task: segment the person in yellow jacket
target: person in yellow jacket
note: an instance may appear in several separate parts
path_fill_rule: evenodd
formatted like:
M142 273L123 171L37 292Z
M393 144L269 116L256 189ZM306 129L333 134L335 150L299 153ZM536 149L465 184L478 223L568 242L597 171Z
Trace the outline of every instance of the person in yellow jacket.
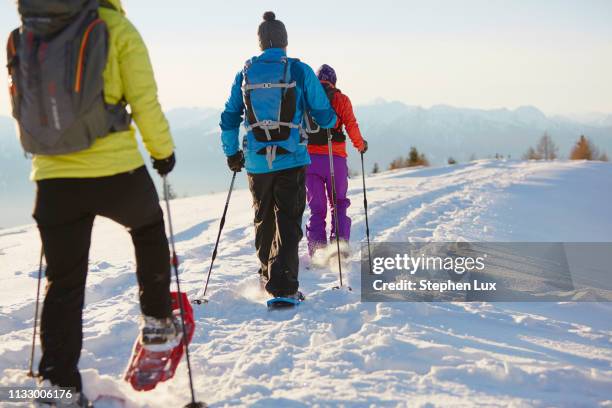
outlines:
M160 349L172 347L180 341L179 327L171 313L170 280L170 258L162 211L157 193L139 152L134 128L130 125L123 130L96 139L87 149L65 154L33 156L31 178L38 184L34 214L40 233L47 265L47 290L42 311L41 328L42 357L39 366L39 376L56 386L73 387L81 393L82 385L78 365L82 343L82 317L91 233L94 219L98 215L109 218L123 225L129 230L135 247L136 269L143 320L141 327L141 339L145 346ZM130 107L132 117L139 129L145 146L152 158L155 169L164 177L175 165L174 146L167 121L158 102L156 85L147 50L138 32L126 17L119 0L102 0L97 13L106 25L108 34L108 57L103 73L105 102L111 105L124 101Z

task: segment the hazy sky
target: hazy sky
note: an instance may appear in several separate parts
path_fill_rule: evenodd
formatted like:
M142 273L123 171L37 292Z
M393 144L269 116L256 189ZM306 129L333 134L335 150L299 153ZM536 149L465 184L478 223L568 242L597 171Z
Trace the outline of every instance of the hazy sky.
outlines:
M526 104L534 105L549 113L612 112L612 1L517 0L355 1L282 1L124 0L128 15L146 40L152 57L164 109L185 106L220 107L226 99L232 79L247 58L258 53L256 31L264 10L272 9L286 25L289 35L289 54L315 67L325 62L335 67L339 76L338 86L352 97L354 103L366 103L380 97L418 105L448 104L457 106L486 108L515 107ZM0 26L5 34L19 22L14 0L0 0ZM0 114L9 114L7 91L0 92Z

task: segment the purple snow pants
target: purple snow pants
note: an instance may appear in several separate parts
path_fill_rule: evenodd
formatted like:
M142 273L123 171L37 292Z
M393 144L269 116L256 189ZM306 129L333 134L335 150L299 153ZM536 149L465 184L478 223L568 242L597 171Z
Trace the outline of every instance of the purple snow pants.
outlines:
M306 228L309 253L312 257L314 250L327 244L326 229L326 218L328 204L331 212L331 225L330 242L335 240L335 216L333 207L329 159L329 155L311 154L311 165L306 168L306 180L307 200L310 210L310 216ZM338 216L339 238L348 241L350 237L351 219L346 215L347 209L350 205L350 200L346 197L348 185L348 169L346 157L333 156Z

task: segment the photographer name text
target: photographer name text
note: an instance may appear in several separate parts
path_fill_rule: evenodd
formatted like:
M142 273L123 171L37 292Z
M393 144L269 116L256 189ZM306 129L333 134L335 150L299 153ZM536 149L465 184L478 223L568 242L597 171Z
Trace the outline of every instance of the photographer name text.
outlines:
M451 291L496 291L496 282L479 282L477 279L470 282L455 282L451 280L445 281L431 281L426 279L422 279L418 281L403 280L392 282L385 282L382 280L373 280L372 285L373 289L377 291L425 291L430 292L432 291L441 293Z

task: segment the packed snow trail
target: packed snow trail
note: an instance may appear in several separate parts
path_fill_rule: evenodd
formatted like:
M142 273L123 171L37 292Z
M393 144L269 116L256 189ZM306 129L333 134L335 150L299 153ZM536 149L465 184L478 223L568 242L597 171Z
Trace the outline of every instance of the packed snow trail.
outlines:
M300 282L307 299L298 309L268 312L264 302L269 298L260 288L254 251L250 192L234 191L208 292L209 303L194 307L197 327L191 350L197 398L215 406L238 405L277 406L334 405L419 406L480 405L493 406L606 406L612 404L612 304L606 303L361 303L359 289L359 242L365 234L360 177L350 182L353 257L343 274L355 291L331 290L338 283L335 270L306 269L307 258L305 241L301 246ZM374 241L612 241L612 165L604 163L570 162L533 163L510 161L480 161L455 166L387 172L367 178L371 234ZM173 380L148 393L136 393L121 379L138 331L139 308L130 236L113 222L98 218L94 229L84 320L84 346L80 364L86 394L93 399L105 393L125 398L127 407L158 407L181 406L189 401L186 365L181 363ZM38 235L34 225L0 231L0 364L1 386L34 384L26 376L37 273ZM219 194L174 200L172 205L183 287L193 299L203 288L226 194ZM99 404L101 408L114 406L112 401Z

